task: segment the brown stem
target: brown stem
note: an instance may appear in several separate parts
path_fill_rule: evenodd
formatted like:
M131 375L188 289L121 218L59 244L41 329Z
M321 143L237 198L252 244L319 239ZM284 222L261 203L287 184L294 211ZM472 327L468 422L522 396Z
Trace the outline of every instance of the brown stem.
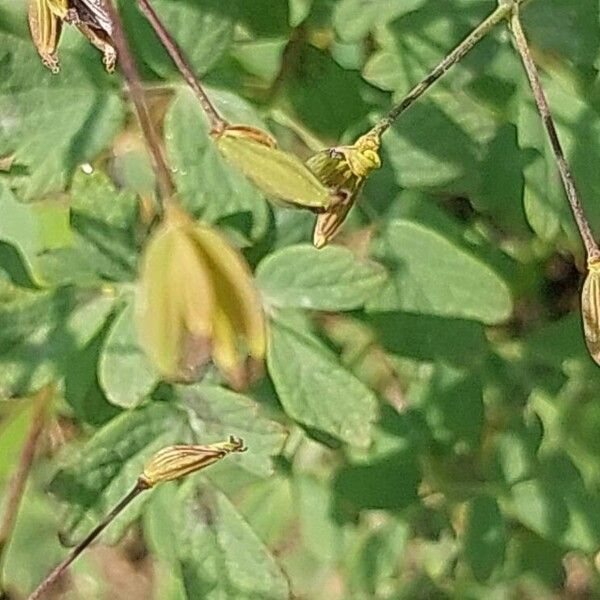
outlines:
M511 9L510 4L502 3L482 22L449 54L418 84L373 127L372 132L380 135L390 128L394 121L419 98L439 79L453 66L468 54L493 28L498 23L509 16Z
M40 585L34 590L27 600L39 600L59 578L76 559L98 536L139 494L150 488L142 480L138 480L135 486L91 532L82 540L54 570L50 572Z
M5 509L0 526L0 555L4 556L3 551L12 533L27 480L28 475L31 469L39 439L43 431L46 420L48 402L54 395L54 387L50 385L43 388L38 394L35 400L35 406L30 427L21 452L17 469L8 486Z
M210 100L193 71L183 52L166 28L148 0L138 0L139 8L153 28L157 36L187 83L196 95L203 109L209 120L211 127L211 132L216 133L222 132L228 124L226 120L222 117Z
M600 250L592 232L577 191L573 175L564 153L540 78L538 70L532 57L528 43L520 21L519 7L517 3L513 7L510 23L515 44L520 55L535 99L536 104L548 136L568 200L570 205L582 240L586 250L588 261L600 259Z
M118 53L120 66L127 81L130 92L131 98L135 106L140 126L145 137L157 183L159 197L163 206L170 201L174 188L170 172L161 149L161 141L154 126L144 97L144 93L135 63L124 33L122 23L112 0L105 0L106 7L113 24L112 38Z

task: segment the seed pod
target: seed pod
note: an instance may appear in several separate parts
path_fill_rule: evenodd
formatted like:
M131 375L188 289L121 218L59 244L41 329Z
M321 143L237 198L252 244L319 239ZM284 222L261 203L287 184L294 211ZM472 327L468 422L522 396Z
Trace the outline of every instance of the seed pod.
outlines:
M588 262L588 273L583 286L581 296L581 303L584 333L586 344L590 354L596 363L600 365L600 260L596 259Z
M318 215L313 236L313 243L317 248L321 248L328 244L338 231L356 200L361 189L370 173L381 166L381 160L378 153L380 146L380 136L375 133L369 133L358 139L355 144L348 146L343 146L326 149L309 158L306 164L317 176L324 185L333 190L338 190L334 200L326 211Z
M238 125L226 127L223 131L214 133L216 144L220 152L249 179L270 198L278 200L298 208L304 208L320 212L328 208L333 199L329 189L323 185L315 175L294 155L277 149L275 140L265 132L249 126Z
M74 23L84 36L97 48L103 53L103 63L106 69L109 73L113 72L115 68L117 59L117 53L112 41L113 24L104 4L104 0L72 0L76 18Z
M76 26L87 39L104 54L102 59L108 72L114 71L117 55L111 38L112 34L112 22L104 4L104 0L29 0L29 24L32 38L44 65L56 73L60 70L58 66L57 47L60 39L63 23L68 23Z
M166 380L193 381L197 379L200 368L212 359L235 388L242 387L249 378L248 356L260 362L265 354L265 324L260 297L254 285L251 273L242 256L227 243L218 233L207 226L194 223L188 215L178 208L169 205L163 222L150 237L142 258L137 300L138 325L141 343L149 357Z
M57 48L62 29L62 20L57 17L50 9L46 0L30 0L28 6L28 19L31 36L35 46L42 60L43 64L47 67L54 73L58 73L60 69L57 53Z
M139 480L144 487L153 487L159 483L175 480L197 471L201 470L213 464L231 453L243 452L247 450L242 439L230 436L229 441L207 445L178 445L166 447L158 452L148 461Z

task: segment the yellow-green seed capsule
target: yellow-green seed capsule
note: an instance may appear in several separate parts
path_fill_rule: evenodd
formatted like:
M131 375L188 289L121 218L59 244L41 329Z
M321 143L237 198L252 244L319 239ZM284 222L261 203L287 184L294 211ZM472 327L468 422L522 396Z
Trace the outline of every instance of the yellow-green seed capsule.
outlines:
M190 217L179 208L169 204L163 223L152 233L142 257L137 301L138 325L141 343L150 359L166 380L191 381L197 379L199 369L212 358L233 387L240 388L248 381L251 368L247 358L262 362L265 354L265 324L261 301L250 271L243 258L220 234L206 225L194 223Z
M581 304L585 341L590 354L596 363L600 365L600 259L596 258L588 262L588 273L583 286L581 296Z
M176 445L167 447L159 451L148 461L139 480L143 486L149 488L164 482L175 480L208 467L229 454L243 452L247 450L242 439L231 436L228 441L207 445Z
M361 137L352 145L335 147L324 150L309 158L306 164L317 176L324 185L331 189L338 190L335 200L326 211L318 215L313 236L313 244L318 248L322 248L330 242L339 230L341 226L355 202L362 187L372 171L381 167L381 161L379 151L381 141L379 134L370 133Z
M251 126L227 126L223 131L214 134L216 144L220 152L264 193L271 198L295 207L308 209L320 212L326 210L334 199L329 189L322 184L312 171L303 164L296 156L278 149L274 140L266 133Z

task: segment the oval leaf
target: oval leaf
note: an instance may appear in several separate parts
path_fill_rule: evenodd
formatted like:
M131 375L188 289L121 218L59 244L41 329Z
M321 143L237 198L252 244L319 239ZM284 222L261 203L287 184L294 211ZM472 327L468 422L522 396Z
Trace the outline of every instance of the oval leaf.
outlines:
M373 312L398 310L416 313L468 319L480 321L486 324L496 324L505 321L512 313L512 299L507 285L490 267L462 248L455 245L439 234L417 223L406 220L396 220L391 222L386 232L376 247L375 254L390 267L390 277L380 293L367 304L367 309Z
M257 270L257 282L267 302L274 306L305 308L333 311L359 308L381 285L385 279L385 270L375 262L360 261L349 249L333 246L320 250L308 245L297 245L285 248L270 255L262 261Z

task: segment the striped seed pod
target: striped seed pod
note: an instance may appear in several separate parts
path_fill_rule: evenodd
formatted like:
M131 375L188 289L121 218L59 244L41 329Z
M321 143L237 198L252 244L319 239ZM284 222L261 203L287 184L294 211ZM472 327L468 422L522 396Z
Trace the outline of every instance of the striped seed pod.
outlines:
M117 56L111 37L112 33L112 23L103 0L29 0L28 11L29 27L34 44L42 60L43 64L55 73L59 72L59 62L57 52L64 22L73 25L97 48L103 53L103 62L108 72L113 72L116 64Z
M146 488L150 488L160 483L175 480L208 467L229 454L243 452L247 450L242 439L231 436L228 441L207 445L175 445L164 448L151 457L145 466L142 474L139 479L139 483Z
M585 341L591 356L596 363L600 365L600 259L596 258L588 262L588 273L583 286L581 294L581 304L583 323Z
M60 69L57 51L58 43L60 39L62 28L62 20L53 13L48 4L47 0L30 0L28 6L28 19L31 36L38 53L40 56L44 65L50 69L53 73L58 73Z
M235 166L262 191L270 198L294 207L307 209L319 212L326 210L334 199L329 189L321 183L312 171L308 168L295 156L277 148L275 140L267 133L259 129L242 125L233 125L213 134L218 149L229 162Z

